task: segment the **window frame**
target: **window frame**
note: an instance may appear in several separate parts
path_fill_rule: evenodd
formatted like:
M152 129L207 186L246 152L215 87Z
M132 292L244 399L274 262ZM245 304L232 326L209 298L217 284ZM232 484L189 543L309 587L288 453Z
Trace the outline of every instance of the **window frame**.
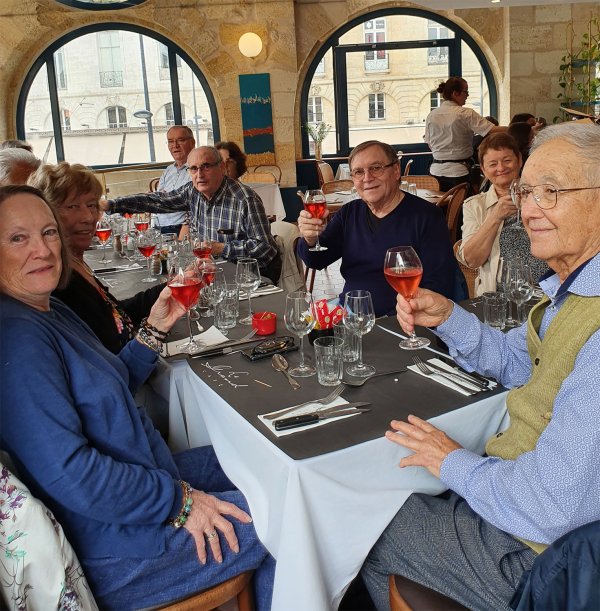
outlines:
M115 1L108 3L95 3L85 2L82 0L55 0L61 4L75 8L94 11L97 10L116 10L128 8L139 5L147 1L145 0L125 0L121 2Z
M490 109L490 114L498 116L498 91L491 67L483 51L472 37L457 24L445 17L426 10L407 7L381 9L361 15L342 25L323 43L310 64L301 87L300 104L300 125L307 124L307 103L316 67L331 48L333 59L333 84L335 109L336 141L336 153L323 156L346 157L350 154L348 115L348 101L345 90L347 80L346 53L371 51L375 45L383 50L448 47L448 75L462 76L462 45L463 41L473 53L478 61L488 88ZM450 39L403 41L388 41L384 43L340 45L340 38L349 31L367 21L373 21L381 17L399 16L417 17L436 22L442 27L446 27L454 33L454 38ZM425 143L410 143L400 146L406 152L428 151ZM308 134L301 130L301 146L303 158L310 158Z
M182 124L180 91L176 57L180 56L188 65L202 86L205 93L213 122L212 127L214 142L220 141L220 125L215 98L206 78L189 55L174 42L159 33L144 27L125 23L110 22L90 24L77 29L59 38L49 45L38 57L31 67L24 80L19 93L16 112L16 126L17 138L25 140L25 113L28 94L39 71L45 64L47 75L50 105L57 162L65 159L65 154L61 126L61 109L59 101L59 91L57 85L54 58L54 53L69 42L82 36L108 30L127 31L142 35L166 45L169 50L171 96L176 124ZM113 164L111 165L91 165L94 168L124 167L131 164Z

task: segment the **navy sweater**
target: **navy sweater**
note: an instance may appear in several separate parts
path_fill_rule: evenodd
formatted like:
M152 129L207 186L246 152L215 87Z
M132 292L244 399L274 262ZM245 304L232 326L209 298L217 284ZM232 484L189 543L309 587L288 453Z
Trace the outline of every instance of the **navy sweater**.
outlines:
M414 248L423 265L423 277L419 286L436 291L452 299L457 267L450 242L448 229L442 210L437 206L408 193L394 210L379 221L374 231L369 226L367 205L361 200L355 200L344 205L333 217L319 238L321 245L327 246L328 251L310 252L304 239L298 242L298 254L309 268L321 269L342 258L340 272L346 282L339 300L343 304L344 293L350 290L361 289L371 291L376 316L395 313L396 293L386 281L384 273L384 263L386 251L395 246L408 245Z
M133 339L117 356L104 348L89 328L65 305L52 298L50 312L41 312L5 295L0 295L0 447L9 452L32 493L48 505L57 517L80 559L116 556L143 557L158 555L164 548L167 519L178 513L181 501L178 472L168 448L145 414L136 407L132 394L156 366L156 354Z

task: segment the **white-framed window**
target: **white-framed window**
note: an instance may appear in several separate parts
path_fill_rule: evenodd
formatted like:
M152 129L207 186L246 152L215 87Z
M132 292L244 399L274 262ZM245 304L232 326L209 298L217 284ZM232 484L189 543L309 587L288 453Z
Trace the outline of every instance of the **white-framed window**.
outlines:
M125 108L121 106L113 106L107 108L107 120L108 128L112 129L123 128L127 127L127 113Z
M368 108L369 116L369 120L385 120L385 93L375 93L373 94L369 94L369 103Z
M430 20L427 21L428 40L433 40L453 38L453 33L446 27L440 24ZM448 47L434 47L428 49L428 65L433 65L448 64Z
M175 121L173 107L173 103L169 102L164 105L165 117L165 125L171 126L175 125ZM181 107L182 125L186 125L185 111L185 107L182 103Z
M109 30L97 33L99 64L99 68L100 86L104 88L111 87L123 87L123 65L121 48L118 30Z
M65 131L71 131L71 113L69 109L63 108L61 110L61 122L62 130Z
M325 75L325 57L322 57L315 70L315 74L318 75Z
M442 103L443 99L442 95L435 90L434 90L430 92L430 109L432 110L439 107Z
M377 43L386 42L386 20L383 18L365 21L363 25L364 39L364 43ZM388 55L385 50L378 50L376 51L367 51L365 54L365 71L380 71L389 69Z
M308 98L307 113L307 118L309 123L318 123L323 121L322 100L321 96L312 96Z
M67 81L66 64L64 50L63 48L59 48L54 54L54 60L56 79L56 83L57 89L63 90L67 88Z
M170 78L169 65L169 56L168 47L164 44L158 41L159 72L159 76L160 80L167 80ZM176 55L176 63L179 80L182 78L181 63L181 57L178 55Z

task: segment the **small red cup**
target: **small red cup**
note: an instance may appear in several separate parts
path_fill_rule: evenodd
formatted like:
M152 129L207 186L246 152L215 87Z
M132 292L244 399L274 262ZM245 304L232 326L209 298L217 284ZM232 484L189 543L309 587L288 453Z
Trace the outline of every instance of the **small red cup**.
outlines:
M257 330L257 335L267 335L274 334L276 331L277 317L275 313L271 312L257 312L253 314L252 321L252 327Z

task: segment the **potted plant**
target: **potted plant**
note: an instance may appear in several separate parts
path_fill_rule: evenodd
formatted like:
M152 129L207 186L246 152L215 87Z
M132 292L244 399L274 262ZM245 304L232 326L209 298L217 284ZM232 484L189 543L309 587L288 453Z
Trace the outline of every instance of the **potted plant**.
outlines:
M321 149L322 143L331 129L333 129L331 125L321 121L316 123L306 123L304 126L305 130L314 142L315 158L318 160L322 158Z

